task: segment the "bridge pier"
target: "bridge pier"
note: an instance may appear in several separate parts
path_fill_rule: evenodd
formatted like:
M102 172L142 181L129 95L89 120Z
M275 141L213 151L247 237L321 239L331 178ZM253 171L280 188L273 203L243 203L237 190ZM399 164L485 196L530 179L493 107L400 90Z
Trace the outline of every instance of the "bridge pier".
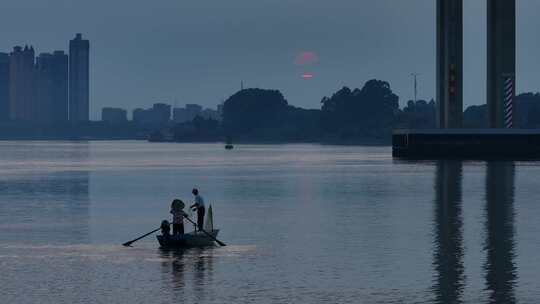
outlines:
M515 74L516 66L516 0L487 0L487 92L488 116L490 128L514 128L514 103L516 88ZM463 104L463 0L437 0L437 116L438 128L445 129L462 128Z
M540 159L540 132L536 130L507 130L514 127L514 103L516 92L516 0L487 0L487 60L487 97L489 126L491 130L473 129L462 129L463 109L463 0L437 0L437 118L438 130L395 130L393 136L393 156L399 158L436 159L440 158L491 159L495 158L518 159Z
M515 0L488 0L487 7L487 59L487 97L489 124L490 128L512 128L514 124L513 105L515 97L516 46L516 5Z
M438 127L443 129L452 128L460 128L462 124L463 98L463 0L437 0L437 99L437 121Z

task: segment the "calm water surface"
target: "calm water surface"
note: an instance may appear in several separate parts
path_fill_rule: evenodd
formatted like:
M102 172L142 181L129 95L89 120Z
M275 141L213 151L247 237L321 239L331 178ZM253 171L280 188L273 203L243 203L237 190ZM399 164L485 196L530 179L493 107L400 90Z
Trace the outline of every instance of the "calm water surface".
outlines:
M409 162L392 160L389 147L344 147L309 145L239 145L227 152L221 144L155 144L129 142L0 142L0 303L538 303L540 299L540 264L536 261L540 248L540 166L535 163L435 161L431 162ZM208 203L213 205L216 226L222 229L220 237L228 247L174 252L159 250L154 237L149 237L126 249L119 244L158 227L161 220L167 218L170 200L175 197L191 201L190 189L198 186Z

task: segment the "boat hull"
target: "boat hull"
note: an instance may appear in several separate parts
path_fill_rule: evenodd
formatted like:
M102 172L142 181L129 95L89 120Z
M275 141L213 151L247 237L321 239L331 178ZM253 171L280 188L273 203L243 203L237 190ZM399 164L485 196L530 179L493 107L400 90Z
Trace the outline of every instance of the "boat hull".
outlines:
M181 248L206 247L211 246L215 246L214 240L208 236L203 232L191 232L181 235L172 236L168 236L158 235L156 236L161 248L172 248L176 249ZM216 229L209 232L215 239L220 231Z

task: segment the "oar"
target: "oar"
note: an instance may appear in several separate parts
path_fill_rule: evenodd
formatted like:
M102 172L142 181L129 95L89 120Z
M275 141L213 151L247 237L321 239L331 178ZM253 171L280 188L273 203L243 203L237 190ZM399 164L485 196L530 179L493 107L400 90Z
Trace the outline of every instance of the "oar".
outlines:
M226 244L222 242L217 239L212 235L203 229L200 229L200 231L204 232L204 233L215 241L221 246L226 246ZM185 215L183 216L189 221L195 225L197 224L189 218Z
M161 229L161 227L159 228L154 230L139 237L135 239L130 241L123 244L121 245L128 247L126 246L130 246L133 243L143 238L145 238L145 237L154 233Z

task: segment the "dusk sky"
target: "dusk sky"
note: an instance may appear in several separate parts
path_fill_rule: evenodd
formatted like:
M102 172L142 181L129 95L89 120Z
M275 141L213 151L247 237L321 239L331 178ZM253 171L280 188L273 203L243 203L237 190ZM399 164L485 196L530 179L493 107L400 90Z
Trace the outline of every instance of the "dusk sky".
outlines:
M411 73L419 73L419 98L430 99L435 95L435 0L231 0L227 1L141 0L2 0L0 7L0 27L2 31L0 51L9 52L14 45L33 44L38 53L68 48L68 42L78 31L91 42L91 119L99 119L101 106L125 107L130 111L137 107L147 107L156 102L164 102L181 106L187 103L199 103L205 106L214 107L239 89L242 79L246 87L280 89L290 104L310 108L319 108L321 98L334 92L342 86L361 87L367 80L375 78L389 81L393 89L400 97L401 105L413 97ZM465 105L485 103L486 0L466 0L465 4ZM540 46L538 13L540 9L540 0L519 0L518 5L518 49L517 84L519 92L540 90L538 78Z

